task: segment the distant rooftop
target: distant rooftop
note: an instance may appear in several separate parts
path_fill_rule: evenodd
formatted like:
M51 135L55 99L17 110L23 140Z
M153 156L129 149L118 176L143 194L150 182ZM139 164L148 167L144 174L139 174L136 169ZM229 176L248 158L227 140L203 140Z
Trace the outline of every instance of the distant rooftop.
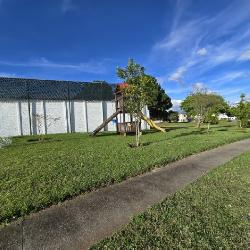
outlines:
M47 80L32 79L18 78L14 78L0 77L0 99L11 100L31 99L40 100L75 100L98 101L108 101L114 99L114 92L115 84L109 84L104 81L85 82L75 81Z

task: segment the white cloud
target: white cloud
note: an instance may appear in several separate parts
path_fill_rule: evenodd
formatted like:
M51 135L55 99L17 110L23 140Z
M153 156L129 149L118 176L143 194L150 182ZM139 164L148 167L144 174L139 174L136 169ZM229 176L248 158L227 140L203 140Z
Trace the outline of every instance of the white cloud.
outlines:
M179 111L182 109L180 107L181 103L183 100L172 99L171 101L173 105L171 109L171 110L175 111Z
M245 51L240 55L239 60L242 61L246 61L250 60L250 49Z
M103 60L98 62L92 61L76 64L58 63L50 61L43 57L39 59L27 62L17 62L19 63L14 62L4 61L0 61L0 65L12 66L23 67L35 67L52 68L66 70L72 70L84 72L89 73L99 74L104 73L106 72L105 61L106 60Z
M233 87L229 88L219 89L215 92L221 93L221 95L225 96L229 96L237 94L239 97L245 90L249 89L246 87L242 88L238 88Z
M13 73L0 72L0 77L14 77L17 75ZM1 3L1 0L0 1Z
M162 40L157 42L153 47L152 52L150 57L155 63L159 63L167 68L176 64L176 71L171 74L168 78L169 81L184 82L187 74L193 78L200 78L203 74L212 69L226 63L233 62L237 63L238 60L250 60L249 42L250 36L250 1L246 0L242 0L241 4L238 4L236 0L224 8L215 16L203 16L203 18L197 18L187 19L186 13L191 10L183 8L188 6L182 1L178 1L176 5L176 11L172 27L168 33ZM236 12L238 13L236 18L229 18ZM177 10L181 8L181 12ZM167 71L164 75L168 75Z
M180 67L174 72L169 76L168 80L171 81L175 81L179 83L183 83L183 76L187 69L185 68L187 67L182 66Z
M207 55L208 52L206 48L202 48L198 50L197 53L198 55L203 56Z
M233 48L221 48L221 50L217 49L215 51L213 55L209 58L211 60L209 61L211 66L215 65L215 66L226 62L235 61L238 56L239 52L237 51Z
M203 91L201 90L207 89L207 88L203 82L199 82L192 84L192 86L193 90L198 92L199 91Z
M220 83L225 84L232 81L236 79L240 79L245 78L250 76L249 72L241 71L233 71L235 72L231 72L224 74L224 75L217 78L211 81L213 83L219 84Z
M154 50L171 49L178 49L185 47L189 44L193 43L193 42L197 37L199 33L200 27L200 20L192 20L184 24L174 28L162 41L157 42L154 46Z
M73 4L73 0L62 0L62 3L61 8L63 13L64 13L75 10L76 8L77 7Z

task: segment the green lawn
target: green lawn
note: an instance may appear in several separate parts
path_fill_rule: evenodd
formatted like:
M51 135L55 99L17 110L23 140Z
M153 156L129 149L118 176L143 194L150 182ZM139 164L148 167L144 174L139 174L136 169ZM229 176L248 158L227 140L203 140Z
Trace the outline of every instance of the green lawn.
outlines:
M194 183L189 185L183 190L173 195L140 215L134 217L130 224L126 226L123 230L96 245L91 249L249 249L250 243L249 233L250 229L250 151L230 162L214 170Z
M149 170L154 167L173 161L177 160L186 156L230 142L246 138L250 138L250 129L238 129L229 123L225 125L214 126L209 134L205 129L198 130L195 128L184 127L180 128L177 126L170 128L167 133L148 133L142 136L142 140L149 145L137 149L127 146L134 138L131 136L124 137L113 134L104 134L94 138L86 134L74 134L48 135L43 143L34 142L35 136L30 136L14 138L11 146L0 149L0 223L4 223L33 211L36 211L83 192L102 186L121 181L130 176L136 175Z

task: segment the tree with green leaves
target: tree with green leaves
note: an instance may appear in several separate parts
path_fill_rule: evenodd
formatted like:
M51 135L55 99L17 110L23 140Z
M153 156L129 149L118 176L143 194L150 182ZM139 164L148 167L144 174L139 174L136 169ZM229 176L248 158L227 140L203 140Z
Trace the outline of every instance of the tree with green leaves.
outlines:
M225 112L229 108L223 97L214 93L210 93L205 89L200 89L195 91L188 96L186 98L181 104L181 108L190 116L195 117L197 121L197 127L199 128L201 124L201 123L206 122L208 125L208 131L210 127L210 125L215 119L220 112Z
M170 110L172 111L169 111L168 116L169 121L172 122L178 122L179 118L179 116L178 112L174 111Z
M157 99L156 97L156 102L153 106L149 106L148 108L150 113L150 117L154 119L166 120L168 116L168 111L166 111L172 107L172 105L171 98L167 95L160 85L155 81L156 82L156 86L158 90Z
M240 128L247 127L249 122L250 116L250 102L247 102L245 99L245 94L241 94L240 98L240 102L234 107L231 108L231 113L236 117L239 122L239 126Z
M146 106L154 105L156 103L157 93L157 82L155 78L145 74L144 67L134 62L133 59L129 59L128 64L125 68L117 68L117 75L129 85L124 89L124 104L125 110L133 116L135 120L136 130L136 142L135 144L137 148L140 144L140 124L142 113L142 109Z

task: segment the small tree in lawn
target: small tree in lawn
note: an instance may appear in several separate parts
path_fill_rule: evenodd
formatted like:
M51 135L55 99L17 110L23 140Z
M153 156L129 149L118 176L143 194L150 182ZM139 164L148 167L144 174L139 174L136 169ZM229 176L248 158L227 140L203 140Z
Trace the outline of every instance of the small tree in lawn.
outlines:
M157 95L157 82L155 78L148 75L145 75L144 71L144 67L136 63L131 59L129 59L128 64L125 68L117 68L117 75L122 79L128 84L124 91L124 105L126 112L130 113L134 117L135 121L136 131L136 142L135 144L137 148L140 144L140 123L142 115L142 109L147 105L152 105L155 103Z
M232 107L231 109L231 113L237 118L239 122L239 126L240 128L247 127L250 117L250 102L247 102L245 99L245 95L243 94L241 94L240 99L240 101L236 107Z
M208 93L206 89L199 89L192 93L181 103L181 107L188 115L196 117L197 123L197 128L199 128L201 124L201 123L206 122L208 125L208 131L210 128L210 124L214 122L219 112L224 112L228 109L228 105L223 98L223 97L218 95L214 93Z
M4 138L0 137L0 149L11 144L12 142L11 138L7 137L2 137Z
M42 114L33 114L33 118L36 122L37 126L37 133L39 137L38 138L39 141L44 141L44 137L43 130L44 124L46 121L46 127L48 128L53 124L60 120L60 117L54 117L56 118L46 115L48 116L46 116Z
M178 112L174 111L170 110L172 111L169 111L168 118L170 122L178 122L179 118L179 116Z

